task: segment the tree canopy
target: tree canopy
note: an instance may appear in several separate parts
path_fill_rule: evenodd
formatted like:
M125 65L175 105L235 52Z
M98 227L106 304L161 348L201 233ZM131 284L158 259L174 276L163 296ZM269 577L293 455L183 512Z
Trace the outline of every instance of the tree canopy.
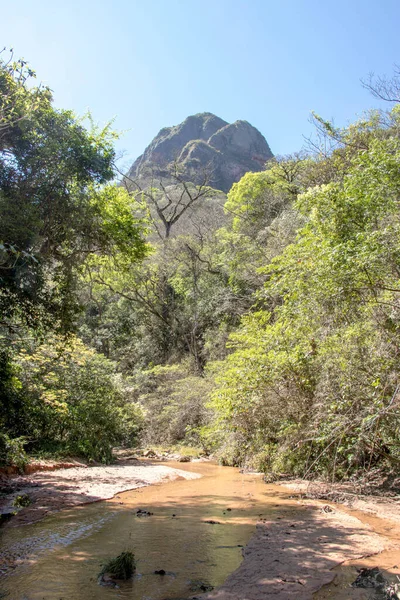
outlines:
M57 110L53 107L51 93L47 88L31 87L30 80L35 76L23 61L0 64L0 119L1 127L0 150L0 262L1 291L0 296L0 322L4 325L15 326L17 322L37 327L39 321L54 324L55 318L62 327L69 328L77 305L73 294L79 268L90 254L109 253L116 250L127 252L134 258L141 258L145 252L140 225L132 211L129 196L122 188L112 184L104 186L114 178L113 164L114 158L113 135L109 127L99 130L93 126L89 132L71 111Z
M314 114L317 136L306 152L271 159L262 172L246 174L227 194L185 181L172 163L167 183L154 181L147 187L115 181L113 133L109 126L100 129L77 118L71 111L55 109L49 89L33 85L34 74L24 61L2 61L0 74L0 460L22 464L26 458L24 452L74 452L93 459L110 460L113 444L194 444L214 452L222 463L249 465L275 475L280 473L344 478L378 468L390 473L400 461L399 357L400 281L400 112L398 102L387 112L374 111L342 130ZM392 97L398 81L380 80L378 94Z
M114 376L114 365L81 344L65 338L43 342L43 337L77 330L81 303L79 292L84 267L90 258L121 254L133 261L141 260L149 250L143 236L143 222L126 190L114 183L114 135L109 126L99 129L93 126L89 129L71 111L54 109L50 90L33 84L35 74L24 61L12 61L0 61L0 357L1 369L0 400L0 454L6 455L19 446L11 440L23 439L37 447L44 447L49 440L71 451L79 451L94 458L109 458L111 445L127 435L119 411L123 404L121 388Z

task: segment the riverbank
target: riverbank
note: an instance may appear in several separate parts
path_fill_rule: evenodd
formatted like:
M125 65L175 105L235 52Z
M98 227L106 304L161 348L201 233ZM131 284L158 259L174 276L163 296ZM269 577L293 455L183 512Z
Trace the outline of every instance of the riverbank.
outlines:
M364 493L352 483L334 484L301 480L279 481L279 486L300 508L295 514L284 515L276 520L263 521L257 524L256 531L243 553L243 562L221 587L203 596L202 600L288 600L292 598L298 600L347 600L400 599L400 498L395 492L369 489ZM380 581L390 582L392 593L386 593ZM379 573L378 579L361 576L374 570Z
M391 542L373 532L369 526L357 518L332 509L328 512L321 504L311 503L299 505L297 510L286 512L283 517L257 524L256 531L244 551L242 564L226 581L220 588L204 596L204 600L288 600L292 598L298 600L310 600L316 592L334 581L336 574L335 569L346 562L357 560L361 561L366 557L380 553L392 546ZM347 589L345 598L360 598L359 590ZM354 581L357 574L354 568Z
M3 476L1 487L7 491L0 500L0 512L4 515L9 515L16 512L2 527L15 527L25 524L37 522L48 515L64 509L109 499L121 492L173 480L180 478L191 479L200 477L200 475L162 464L155 464L148 460L140 460L133 458L129 460L122 460L114 464L106 466L89 466L83 463L79 464L69 463L58 468L56 463L45 465L44 469L38 470L34 469L30 474ZM28 499L29 505L18 509L14 506L20 496Z
M299 498L306 498L312 500L323 500L331 503L338 504L351 510L360 511L368 515L375 516L382 519L390 519L396 522L400 523L400 491L397 487L385 489L377 486L370 486L366 487L352 482L332 483L297 479L295 480L285 480L280 482L281 485L290 490Z

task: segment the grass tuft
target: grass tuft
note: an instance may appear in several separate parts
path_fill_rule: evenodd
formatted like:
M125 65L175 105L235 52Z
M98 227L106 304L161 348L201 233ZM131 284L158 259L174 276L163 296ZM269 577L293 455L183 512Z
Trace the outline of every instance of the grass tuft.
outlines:
M100 577L106 574L112 577L113 579L124 580L131 578L136 568L135 561L133 552L128 551L123 552L115 558L111 559L105 563L102 569L99 574Z

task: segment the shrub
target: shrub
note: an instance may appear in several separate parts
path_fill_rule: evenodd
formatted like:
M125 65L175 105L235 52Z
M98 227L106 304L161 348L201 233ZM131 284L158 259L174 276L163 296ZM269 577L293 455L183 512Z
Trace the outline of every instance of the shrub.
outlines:
M26 507L30 505L32 501L28 494L17 495L13 502L13 506L19 508L21 508Z
M48 450L80 455L91 459L106 462L110 460L112 446L119 444L132 444L141 426L142 415L138 405L130 401L126 381L116 373L114 363L87 347L77 338L72 336L66 341L60 338L54 337L39 345L19 352L15 360L19 370L18 375L22 389L23 401L21 420L24 424L26 436L30 438L30 450Z
M16 466L22 473L29 459L24 449L26 442L25 437L12 438L4 433L0 433L0 465L7 466Z

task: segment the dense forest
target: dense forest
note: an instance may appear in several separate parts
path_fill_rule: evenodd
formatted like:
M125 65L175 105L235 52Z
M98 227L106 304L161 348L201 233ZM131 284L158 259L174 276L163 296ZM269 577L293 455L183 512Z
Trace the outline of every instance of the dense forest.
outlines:
M178 163L171 164L168 186L154 180L144 187L116 168L115 133L110 126L98 128L90 118L80 119L70 111L55 109L50 89L35 84L35 74L25 62L2 56L0 76L0 463L24 466L30 456L76 455L99 461L111 461L113 447L123 445L187 445L215 455L221 463L261 469L273 478L281 473L342 479L379 468L389 472L400 463L399 369L400 365L400 76L365 83L373 94L389 101L387 111L372 111L359 121L341 130L314 114L315 136L299 154L269 159L263 171L246 173L227 193L210 187L212 165L193 183L184 179Z

